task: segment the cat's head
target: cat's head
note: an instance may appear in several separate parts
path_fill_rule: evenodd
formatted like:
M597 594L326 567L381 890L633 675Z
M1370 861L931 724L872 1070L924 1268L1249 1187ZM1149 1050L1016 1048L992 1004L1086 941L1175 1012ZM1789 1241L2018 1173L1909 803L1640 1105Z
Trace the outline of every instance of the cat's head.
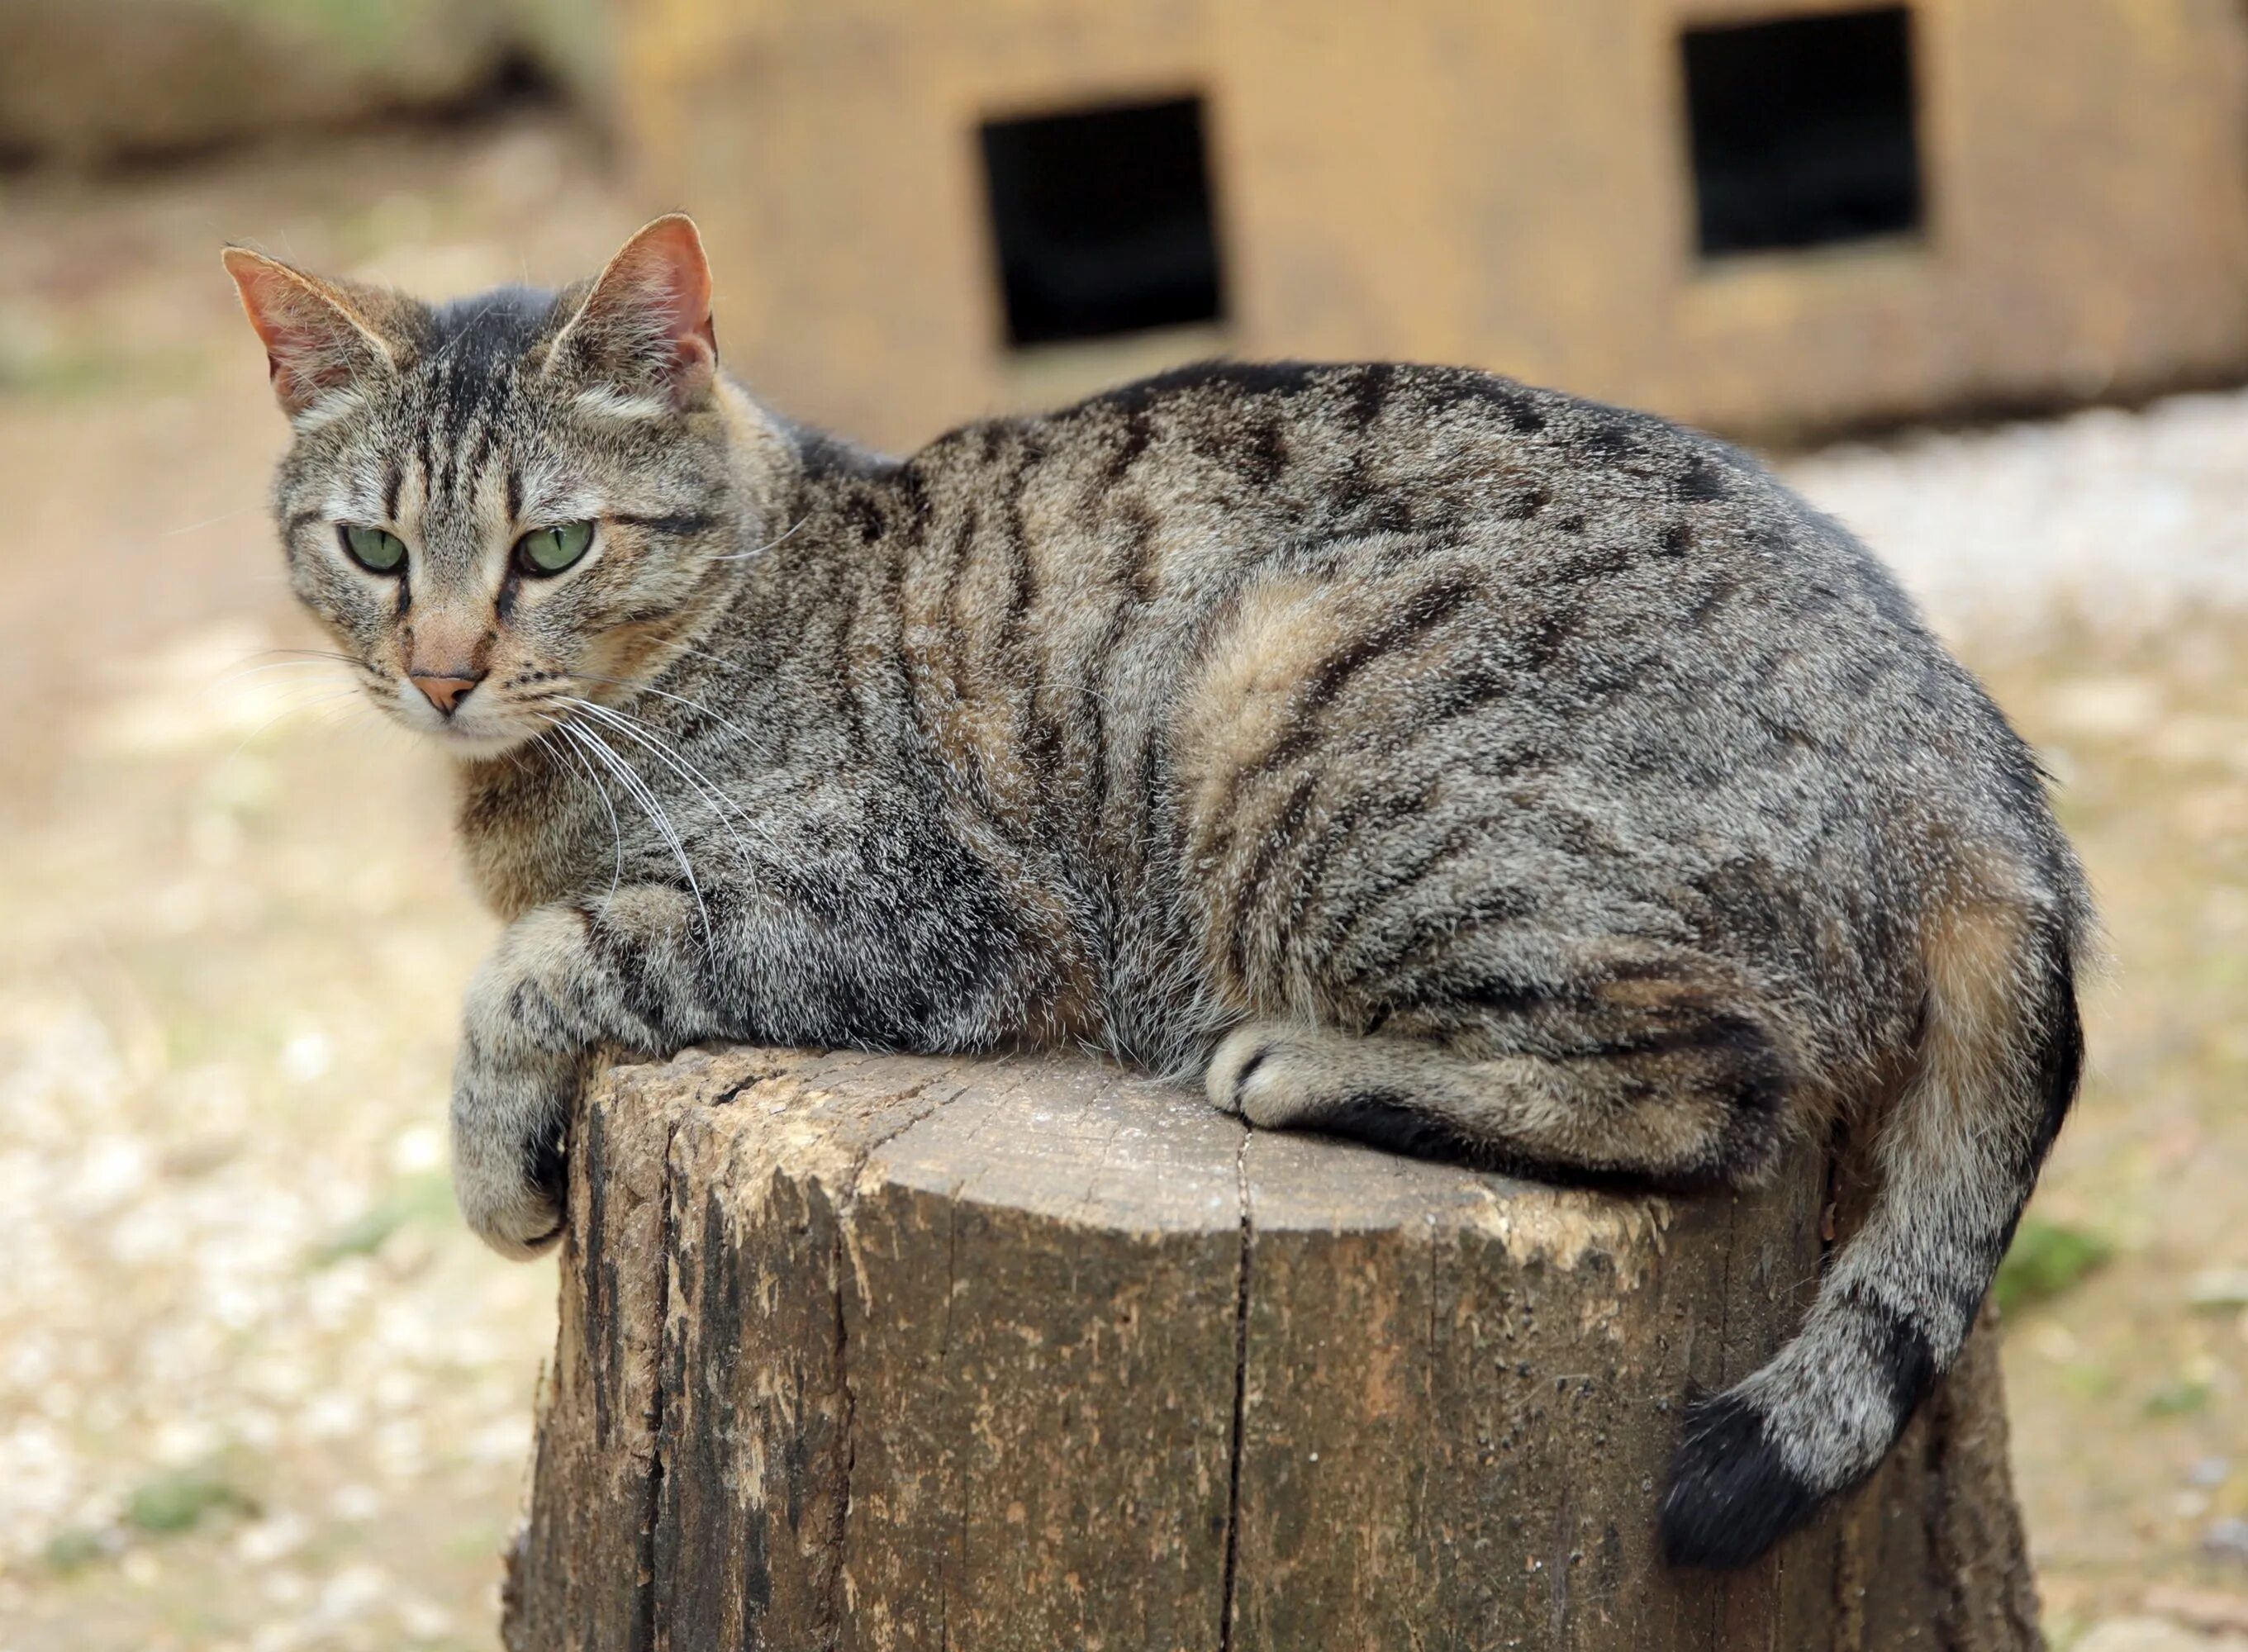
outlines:
M745 535L762 531L785 446L776 427L717 374L709 267L695 225L674 215L641 230L596 278L555 293L512 287L437 307L357 284L316 278L243 248L224 257L267 355L272 387L294 430L274 504L295 592L336 639L356 678L386 714L466 757L488 757L539 734L577 700L618 701L662 664L734 572Z

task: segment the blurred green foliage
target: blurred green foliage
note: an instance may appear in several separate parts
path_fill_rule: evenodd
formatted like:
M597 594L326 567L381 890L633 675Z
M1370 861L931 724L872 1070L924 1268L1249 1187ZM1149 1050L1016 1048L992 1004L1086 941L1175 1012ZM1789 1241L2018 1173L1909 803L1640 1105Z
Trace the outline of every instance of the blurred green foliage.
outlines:
M71 1527L56 1534L45 1546L45 1559L49 1566L58 1573L68 1573L77 1572L101 1559L108 1549L100 1532L86 1527Z
M2206 1409L2213 1395L2211 1385L2204 1381L2180 1378L2165 1383L2152 1393L2144 1402L2143 1409L2148 1416L2159 1418L2193 1415Z
M2112 1259L2115 1249L2110 1240L2090 1230L2031 1217L2021 1222L2012 1246L2001 1264L1994 1286L1994 1295L2002 1313L2011 1313L2063 1294Z
M374 1255L403 1228L416 1222L449 1222L454 1210L449 1181L442 1175L417 1176L401 1182L374 1204L328 1235L307 1257L308 1265L318 1270L353 1258Z
M257 1502L210 1464L173 1470L145 1483L133 1492L125 1511L125 1524L141 1532L156 1535L169 1535L191 1531L211 1515L221 1513L256 1514Z

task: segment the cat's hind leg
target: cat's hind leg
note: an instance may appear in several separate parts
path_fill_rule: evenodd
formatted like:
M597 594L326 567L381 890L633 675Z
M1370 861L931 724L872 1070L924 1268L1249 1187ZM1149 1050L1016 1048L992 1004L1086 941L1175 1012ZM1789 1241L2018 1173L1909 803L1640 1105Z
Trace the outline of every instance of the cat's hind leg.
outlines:
M1766 1167L1785 1129L1794 1081L1780 1036L1745 1006L1669 1003L1650 1014L1643 990L1639 1005L1573 1006L1566 1015L1498 1017L1434 1035L1384 1032L1366 1035L1299 1022L1258 1019L1237 1027L1217 1045L1204 1074L1210 1100L1258 1127L1310 1130L1360 1139L1397 1152L1571 1179L1595 1178L1678 1190L1746 1185Z

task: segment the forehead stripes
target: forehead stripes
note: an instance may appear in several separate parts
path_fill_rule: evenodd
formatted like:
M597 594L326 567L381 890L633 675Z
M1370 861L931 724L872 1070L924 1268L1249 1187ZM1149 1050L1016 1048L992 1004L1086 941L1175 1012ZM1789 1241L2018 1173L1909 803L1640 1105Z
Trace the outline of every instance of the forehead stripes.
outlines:
M394 521L401 507L410 510L431 552L447 538L469 528L489 529L503 509L511 522L518 515L523 499L520 447L523 360L561 324L554 293L512 286L434 311L419 360L407 370L407 390L387 461L384 506Z

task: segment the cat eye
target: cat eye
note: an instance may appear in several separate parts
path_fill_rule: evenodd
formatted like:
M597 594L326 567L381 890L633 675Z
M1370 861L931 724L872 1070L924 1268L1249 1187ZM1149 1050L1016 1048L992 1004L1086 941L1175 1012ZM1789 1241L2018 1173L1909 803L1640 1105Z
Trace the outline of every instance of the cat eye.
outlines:
M536 529L525 534L516 543L515 552L517 563L523 572L533 575L556 574L575 564L586 552L593 536L593 524L587 520Z
M347 555L364 568L380 573L395 572L403 566L407 552L402 539L383 529L339 524L339 536Z

